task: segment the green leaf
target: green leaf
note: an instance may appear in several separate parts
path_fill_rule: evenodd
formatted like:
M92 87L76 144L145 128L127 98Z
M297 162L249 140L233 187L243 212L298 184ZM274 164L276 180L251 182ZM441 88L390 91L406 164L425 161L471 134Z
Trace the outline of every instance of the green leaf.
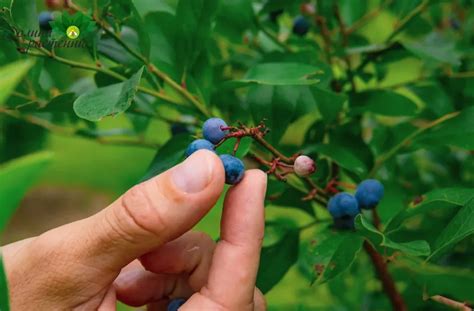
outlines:
M230 81L226 85L230 87L236 87L245 86L251 84L274 85L286 86L291 85L312 85L317 83L321 80L318 77L324 74L320 68L310 65L299 63L286 63L271 63L259 64L251 68L242 79Z
M0 252L0 310L5 311L6 311L10 310L9 305L9 296L7 280L5 271L1 254Z
M474 189L470 188L444 188L440 189L436 189L427 193L420 198L422 200L417 204L411 203L409 207L400 212L391 220L386 229L386 232L390 232L398 228L404 220L428 211L437 207L450 208L463 206L474 197Z
M37 12L36 5L36 1L26 0L11 0L11 12L13 19L15 23L20 29L26 33L31 30L33 31L38 29L39 27L38 19L36 13Z
M299 231L293 228L289 228L284 234L282 238L277 242L267 247L263 247L261 252L259 268L256 285L264 294L271 290L284 276L293 264L297 261L299 245Z
M313 153L315 152L328 157L347 170L355 173L359 176L364 176L367 172L367 168L365 164L351 152L343 147L339 145L331 144L320 144L316 145L308 145L304 150L305 153Z
M126 111L130 106L135 96L143 71L143 67L128 80L117 84L110 85L106 87L96 89L88 92L78 97L74 103L74 111L79 117L91 121L100 121L104 116L114 115Z
M448 120L424 134L420 135L416 141L423 144L430 145L450 145L459 147L470 150L474 150L474 126L471 125L474 124L474 107L470 107L461 111L459 115L449 120Z
M181 71L185 71L191 68L194 64L202 51L206 49L209 40L213 32L212 25L217 12L218 4L218 0L194 0L192 1L179 1L176 11L176 22L175 45L176 59L180 61Z
M457 66L461 64L460 59L461 55L456 48L456 42L450 38L442 35L438 32L432 32L419 41L403 41L402 43L405 48L415 55L424 60L450 64L454 66Z
M351 110L351 114L355 115L367 112L388 116L412 116L416 114L417 110L416 104L406 97L395 92L387 90L371 90L351 95L350 101L352 109Z
M440 117L455 110L451 99L448 95L443 89L441 85L437 83L434 84L418 86L409 87L425 104L427 109L433 112L435 116Z
M400 251L408 255L417 256L427 256L431 253L429 244L425 241L421 240L417 240L408 242L395 242L391 240L378 230L362 215L358 215L355 220L355 226L358 232L363 236L369 239L374 245L378 246L387 247L396 250Z
M434 250L432 254L428 260L435 258L442 254L451 248L457 243L474 233L474 197L461 209L458 212L453 218L447 225L438 237L434 245Z
M52 154L47 152L43 152L22 157L8 162L0 167L0 195L2 203L2 207L0 210L0 232L2 231L26 192L33 184L52 159Z
M456 268L452 267L440 266L425 262L417 258L411 257L403 257L401 256L391 263L401 269L394 271L396 276L398 272L410 274L403 279L409 279L417 283L422 293L429 296L438 295L443 295L459 301L472 301L474 297L472 289L472 285L474 282L474 274L472 270Z
M292 187L285 187L281 193L278 193L271 195L276 198L269 201L271 205L277 206L285 208L292 208L299 209L303 211L312 217L315 217L315 212L311 204L311 202L307 201L303 201L304 194ZM278 183L282 183L279 180Z
M313 282L321 283L326 282L337 276L349 268L354 261L362 246L363 240L360 236L351 232L336 232L328 230L324 232L319 233L314 241L307 250L309 253L307 259L312 271L314 272L313 278Z
M347 96L343 94L339 94L334 92L317 87L312 87L311 89L318 108L324 118L325 122L329 123L335 120L342 109L344 103L347 99Z
M254 122L258 123L265 119L265 123L270 130L266 137L272 143L278 143L284 133L294 114L300 94L297 88L289 86L256 85L249 88L247 96L247 101L251 111Z
M184 157L185 151L188 145L192 142L193 138L188 134L180 134L169 139L166 144L161 147L157 152L148 169L145 175L141 181L147 180L169 169L180 162Z
M18 84L21 80L26 74L33 65L35 63L31 60L21 60L2 67L0 67L0 104L1 106L15 89Z

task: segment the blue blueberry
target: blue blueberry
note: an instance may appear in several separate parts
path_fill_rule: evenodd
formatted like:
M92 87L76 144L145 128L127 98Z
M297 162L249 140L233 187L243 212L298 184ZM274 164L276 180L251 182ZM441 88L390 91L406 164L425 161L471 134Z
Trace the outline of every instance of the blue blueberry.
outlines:
M216 151L214 149L214 145L210 142L208 140L202 139L197 139L190 143L185 153L186 157L188 157L195 152L199 150L204 149L212 151Z
M244 175L245 168L243 162L239 159L231 155L225 154L220 156L221 159L225 170L225 181L227 184L234 185L240 182L242 179Z
M293 33L299 35L299 36L303 36L309 31L310 25L309 21L305 18L303 16L299 16L295 18L293 25Z
M170 301L167 308L167 311L177 311L186 301L186 300L182 298L178 298Z
M376 207L382 198L384 194L384 188L382 184L377 180L373 179L365 180L359 184L356 191L355 196L361 208L367 209L371 209Z
M40 29L43 30L48 31L52 29L51 25L48 23L51 21L53 21L53 17L52 13L47 11L44 11L39 14L38 18Z
M225 121L219 118L209 118L204 124L202 129L204 138L213 143L216 144L223 139L228 132L227 130L223 130L221 129L227 127L227 125Z
M340 218L346 216L350 216L354 217L360 212L359 208L358 203L354 196L346 192L342 192L337 194L330 199L328 205L328 209L333 218Z

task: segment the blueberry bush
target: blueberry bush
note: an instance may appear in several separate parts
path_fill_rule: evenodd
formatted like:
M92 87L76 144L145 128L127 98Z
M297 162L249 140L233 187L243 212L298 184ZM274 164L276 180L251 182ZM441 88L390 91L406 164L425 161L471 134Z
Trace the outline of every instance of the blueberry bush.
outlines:
M269 174L266 233L257 285L268 296L271 310L443 310L449 308L469 311L474 299L474 4L472 0L310 0L68 0L62 1L0 0L0 188L0 230L4 227L24 194L53 158L44 150L49 134L86 139L100 144L150 149L157 153L144 167L142 181L160 173L201 148L217 152L226 168L226 183L238 184L245 168L261 168ZM282 293L292 286L300 286L300 296L284 305L274 302L272 292ZM0 310L8 310L7 285L0 269Z

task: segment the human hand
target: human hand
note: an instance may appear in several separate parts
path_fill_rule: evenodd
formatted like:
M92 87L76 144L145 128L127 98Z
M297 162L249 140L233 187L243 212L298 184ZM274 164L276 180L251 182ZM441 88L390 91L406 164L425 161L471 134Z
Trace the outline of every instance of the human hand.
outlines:
M264 231L264 198L266 190L266 175L258 170L248 170L241 183L229 190L225 199L220 240L217 244L206 234L189 231L214 205L222 192L224 184L224 171L220 159L210 151L198 151L181 164L152 179L132 188L108 207L93 216L49 231L39 236L5 246L2 250L9 285L12 310L115 310L116 299L133 306L148 305L149 310L165 310L169 299L180 297L190 298L179 310L265 310L265 303L263 296L255 287L260 252Z

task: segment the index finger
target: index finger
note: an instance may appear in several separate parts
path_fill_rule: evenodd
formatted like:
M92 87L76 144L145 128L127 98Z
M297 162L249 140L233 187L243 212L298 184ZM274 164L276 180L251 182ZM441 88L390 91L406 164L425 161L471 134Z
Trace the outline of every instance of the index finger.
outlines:
M221 224L221 239L216 247L212 263L207 286L200 292L204 295L223 306L233 309L243 310L252 305L254 300L254 291L264 233L264 200L266 191L267 177L265 173L259 170L250 170L245 173L244 179L227 193Z

